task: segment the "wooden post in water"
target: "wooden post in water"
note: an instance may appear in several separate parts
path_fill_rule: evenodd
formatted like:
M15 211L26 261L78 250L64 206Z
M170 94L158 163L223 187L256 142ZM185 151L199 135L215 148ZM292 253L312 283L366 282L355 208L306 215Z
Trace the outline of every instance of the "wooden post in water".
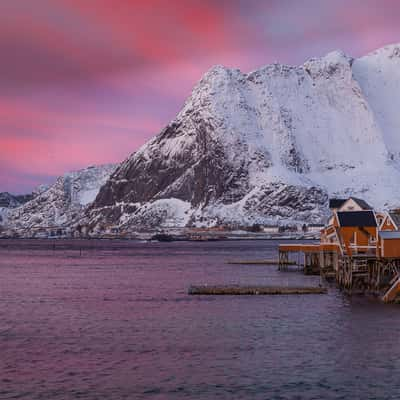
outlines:
M279 260L278 270L283 271L288 269L288 265L290 264L289 259L289 254L287 251L283 251L279 250Z
M333 258L332 262L334 271L337 272L338 268L338 254L335 250L335 252L333 252Z
M320 275L323 277L325 274L325 254L323 250L320 250L319 255L319 261Z

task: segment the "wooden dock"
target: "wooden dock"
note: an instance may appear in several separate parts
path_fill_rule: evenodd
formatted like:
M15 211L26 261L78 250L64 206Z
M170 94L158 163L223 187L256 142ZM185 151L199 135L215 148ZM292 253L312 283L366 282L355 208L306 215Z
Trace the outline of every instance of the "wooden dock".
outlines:
M233 261L235 260L230 260L226 262L228 263L226 264L239 265L272 265L277 266L281 263L280 262L279 260L241 260ZM288 261L285 265L296 265L296 262L292 261Z
M400 259L396 258L383 258L377 257L373 252L366 252L350 255L346 255L339 245L335 244L302 245L279 245L279 271L288 271L288 263L297 260L299 268L301 268L305 274L312 274L319 275L327 280L335 280L339 288L349 294L366 293L380 296L384 302L393 302L400 294Z
M279 246L279 270L284 271L288 270L287 266L293 262L303 269L305 274L310 275L318 275L320 274L328 276L333 273L335 264L340 253L340 247L335 244L285 244Z
M240 285L212 286L203 285L201 286L190 286L188 293L190 295L295 295L318 294L323 294L327 293L327 289L323 287L283 287L261 286L238 286Z

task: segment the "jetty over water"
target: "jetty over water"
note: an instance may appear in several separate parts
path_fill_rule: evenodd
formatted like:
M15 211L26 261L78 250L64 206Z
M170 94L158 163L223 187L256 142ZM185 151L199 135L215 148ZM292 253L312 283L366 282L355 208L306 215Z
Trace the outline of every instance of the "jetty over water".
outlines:
M384 302L392 302L400 298L400 210L394 210L390 212L376 212L365 201L355 198L347 199L333 199L330 204L332 213L327 225L322 229L320 243L314 244L283 244L279 246L279 270L284 271L289 270L289 265L294 262L307 274L320 274L323 278L335 280L340 288L350 293L369 293L380 295Z
M322 243L318 244L285 244L279 246L279 270L283 271L288 270L288 266L292 264L297 258L297 265L303 268L306 275L314 275L322 273L320 272L328 273L336 258L339 250L338 245L327 243Z

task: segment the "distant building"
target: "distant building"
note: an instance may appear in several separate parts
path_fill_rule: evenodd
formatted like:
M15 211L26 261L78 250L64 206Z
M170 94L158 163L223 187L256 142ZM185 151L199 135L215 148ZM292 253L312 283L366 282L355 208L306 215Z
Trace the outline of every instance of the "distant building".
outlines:
M276 234L274 233L279 233L279 226L275 225L266 225L262 227L262 231L265 233Z
M309 224L307 227L307 232L315 233L319 233L324 229L325 225L321 224Z

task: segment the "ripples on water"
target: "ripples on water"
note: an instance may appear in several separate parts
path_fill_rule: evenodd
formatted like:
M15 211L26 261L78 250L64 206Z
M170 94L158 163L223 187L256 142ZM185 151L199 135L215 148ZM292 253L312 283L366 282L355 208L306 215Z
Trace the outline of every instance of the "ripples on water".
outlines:
M319 284L319 277L306 277L298 273L279 273L274 266L227 265L226 260L233 259L276 258L276 241L190 243L157 243L113 242L96 249L84 248L81 257L78 248L56 246L55 251L23 242L24 249L17 249L14 242L2 241L0 252L0 398L51 399L359 399L400 399L400 306L384 306L373 300L361 297L349 299L333 288L325 295L288 296L190 297L186 291L191 284Z

